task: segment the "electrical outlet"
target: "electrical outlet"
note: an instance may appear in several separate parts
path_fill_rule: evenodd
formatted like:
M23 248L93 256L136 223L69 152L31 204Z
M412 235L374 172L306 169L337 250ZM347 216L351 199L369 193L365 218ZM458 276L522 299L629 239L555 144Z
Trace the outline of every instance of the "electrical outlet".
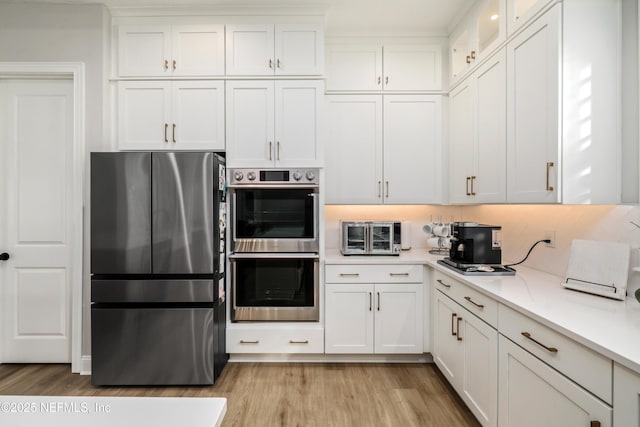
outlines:
M554 230L545 230L543 239L547 239L550 240L550 243L545 243L545 246L551 248L555 248L556 240L556 231Z

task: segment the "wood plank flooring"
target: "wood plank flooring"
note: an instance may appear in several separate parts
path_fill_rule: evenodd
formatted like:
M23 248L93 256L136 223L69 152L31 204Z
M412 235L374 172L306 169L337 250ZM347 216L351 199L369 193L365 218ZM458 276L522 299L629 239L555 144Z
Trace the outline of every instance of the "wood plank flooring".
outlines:
M252 363L228 363L216 385L207 387L92 387L90 377L70 373L70 365L0 365L0 395L159 396L226 397L228 407L222 427L241 426L391 426L475 427L480 425L432 364L372 364Z

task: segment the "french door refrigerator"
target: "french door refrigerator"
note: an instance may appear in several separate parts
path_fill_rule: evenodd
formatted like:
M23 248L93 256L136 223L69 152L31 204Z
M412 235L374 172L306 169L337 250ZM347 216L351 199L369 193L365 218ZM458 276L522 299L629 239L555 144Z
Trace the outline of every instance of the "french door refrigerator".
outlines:
M197 385L213 384L227 360L224 344L225 310L224 297L225 233L226 215L224 159L213 152L112 152L91 154L91 327L92 385Z

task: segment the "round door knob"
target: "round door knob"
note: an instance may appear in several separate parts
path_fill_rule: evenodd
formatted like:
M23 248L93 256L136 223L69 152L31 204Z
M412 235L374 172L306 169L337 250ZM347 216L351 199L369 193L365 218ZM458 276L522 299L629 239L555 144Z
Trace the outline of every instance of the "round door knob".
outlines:
M0 261L4 261L9 260L10 256L8 253L5 252L0 254Z

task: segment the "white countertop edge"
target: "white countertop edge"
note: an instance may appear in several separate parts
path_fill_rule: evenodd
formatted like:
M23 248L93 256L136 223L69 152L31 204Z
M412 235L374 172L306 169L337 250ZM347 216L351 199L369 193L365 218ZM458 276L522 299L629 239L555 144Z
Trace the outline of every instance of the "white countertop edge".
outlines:
M640 345L637 344L640 337L640 304L632 297L619 301L562 288L563 277L554 275L520 265L516 267L516 276L468 276L457 273L437 263L443 256L429 254L427 249L416 249L402 253L398 256L342 256L339 250L326 250L325 263L342 265L365 264L379 265L390 264L424 264L470 286L474 289L564 335L623 366L640 374Z

